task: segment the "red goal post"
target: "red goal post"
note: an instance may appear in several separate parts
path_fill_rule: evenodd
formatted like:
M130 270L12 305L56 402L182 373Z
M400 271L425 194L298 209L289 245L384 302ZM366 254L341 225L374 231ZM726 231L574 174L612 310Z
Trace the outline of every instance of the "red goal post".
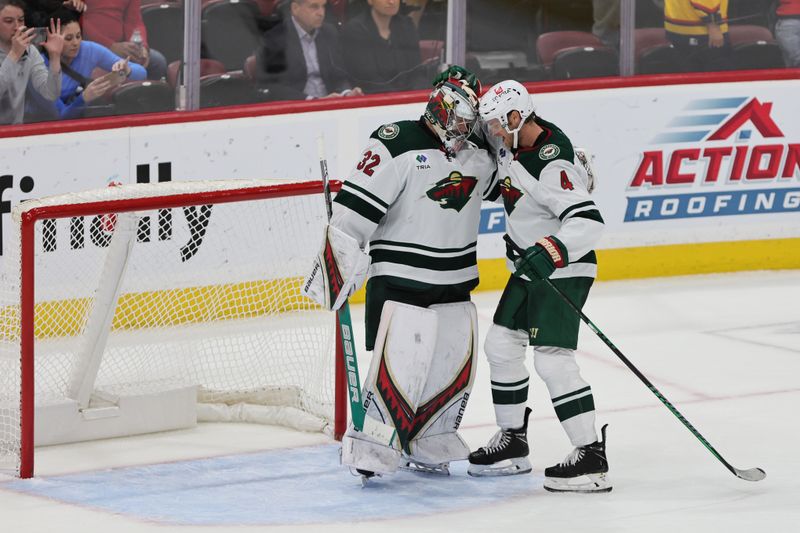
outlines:
M316 254L327 217L320 181L291 183L268 180L227 180L120 186L29 201L15 207L11 254L6 254L0 338L0 430L0 465L24 478L33 476L34 445L112 437L191 426L199 419L259 421L325 431L340 439L347 417L345 378L334 314L321 309L299 294L300 283ZM15 351L19 356L16 377L1 377L13 363ZM38 416L58 420L60 424L37 424ZM175 210L185 216L181 226Z

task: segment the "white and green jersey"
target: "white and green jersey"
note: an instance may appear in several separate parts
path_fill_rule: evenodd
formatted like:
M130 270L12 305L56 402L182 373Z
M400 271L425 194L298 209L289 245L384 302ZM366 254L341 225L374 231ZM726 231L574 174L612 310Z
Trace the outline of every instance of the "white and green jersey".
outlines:
M544 131L536 141L533 147L518 149L515 154L506 149L500 149L497 159L499 188L506 214L506 233L517 246L524 249L534 245L541 238L552 235L559 239L567 249L568 265L555 271L551 278L584 277L596 277L597 267L596 256L593 249L601 235L604 225L600 212L590 196L588 189L589 178L583 166L576 160L572 144L563 132L554 125L537 117L536 122ZM509 270L514 271L513 260L517 255L512 246L507 244L507 263Z
M477 237L482 199L492 191L495 163L487 151L470 143L449 159L442 149L440 141L421 119L384 125L373 133L358 162L351 171L334 201L331 224L358 240L362 248L368 244L371 261L369 276L391 276L408 280L416 284L446 285L461 284L477 284Z

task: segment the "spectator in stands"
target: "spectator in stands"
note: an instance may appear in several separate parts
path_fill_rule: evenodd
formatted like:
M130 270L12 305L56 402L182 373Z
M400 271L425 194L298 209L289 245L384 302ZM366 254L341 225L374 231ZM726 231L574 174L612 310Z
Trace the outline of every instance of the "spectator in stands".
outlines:
M592 0L593 16L593 20L592 33L600 39L605 45L618 50L620 37L620 21L621 17L620 8L620 0Z
M664 0L664 14L666 35L684 59L686 71L713 71L726 70L730 68L731 45L728 33L728 0Z
M24 26L24 14L25 4L20 0L0 0L0 124L21 123L23 119L27 90L34 90L50 101L54 101L60 92L61 70L60 62L64 41L60 33L60 22L51 20L46 42L42 45L50 58L50 67L46 68L42 56L33 44L37 30Z
M108 93L119 83L125 79L142 80L146 79L146 70L140 65L129 62L128 58L121 58L100 44L83 40L81 28L76 15L61 11L60 16L62 24L62 33L65 42L61 60L62 64L61 90L60 97L56 102L59 118L65 119L83 117L85 107ZM92 80L92 72L96 67L111 72L122 71L126 74L117 80L112 80L105 76Z
M65 9L79 14L84 12L86 8L86 3L82 0L25 0L26 6L25 18L27 27L45 27L49 25L50 18L55 18Z
M776 10L777 21L775 27L775 36L783 53L785 63L787 67L800 67L800 0L780 0Z
M400 0L366 0L371 9L365 11L347 22L342 31L342 46L348 73L351 80L361 86L365 93L375 93L419 89L427 87L427 76L422 67L418 34L413 22L408 16L399 14Z
M261 87L269 90L270 98L280 100L292 100L363 95L359 87L352 88L347 78L337 33L334 27L324 23L326 0L290 0L289 15L284 17L282 23L267 31L257 52L256 80Z
M130 57L132 61L146 67L149 79L163 79L166 74L166 60L162 53L148 47L147 32L141 16L140 0L85 0L86 8L82 18L82 26L85 38L98 43L108 48L120 57ZM175 31L180 31L177 27Z

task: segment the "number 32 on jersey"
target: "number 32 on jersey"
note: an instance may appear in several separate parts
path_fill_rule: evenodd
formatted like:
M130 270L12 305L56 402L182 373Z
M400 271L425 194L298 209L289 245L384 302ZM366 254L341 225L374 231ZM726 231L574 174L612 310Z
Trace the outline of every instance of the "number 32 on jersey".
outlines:
M364 154L363 158L356 166L357 170L362 171L366 175L371 177L374 173L374 169L381 161L379 154L374 153L370 150L367 150Z

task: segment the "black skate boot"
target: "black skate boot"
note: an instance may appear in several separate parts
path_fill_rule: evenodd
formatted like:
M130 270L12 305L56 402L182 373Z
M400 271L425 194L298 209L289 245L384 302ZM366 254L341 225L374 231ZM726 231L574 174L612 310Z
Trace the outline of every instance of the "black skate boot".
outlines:
M522 474L531 472L532 468L528 459L529 449L527 438L527 427L531 409L526 407L523 426L518 429L501 430L496 433L485 447L480 448L469 455L469 463L468 474L476 477L491 476L500 476Z
M575 448L561 463L545 469L544 489L553 492L578 492L582 493L597 492L608 492L612 490L612 486L607 478L608 464L605 451L607 423L601 429L602 441L597 441L591 444Z

